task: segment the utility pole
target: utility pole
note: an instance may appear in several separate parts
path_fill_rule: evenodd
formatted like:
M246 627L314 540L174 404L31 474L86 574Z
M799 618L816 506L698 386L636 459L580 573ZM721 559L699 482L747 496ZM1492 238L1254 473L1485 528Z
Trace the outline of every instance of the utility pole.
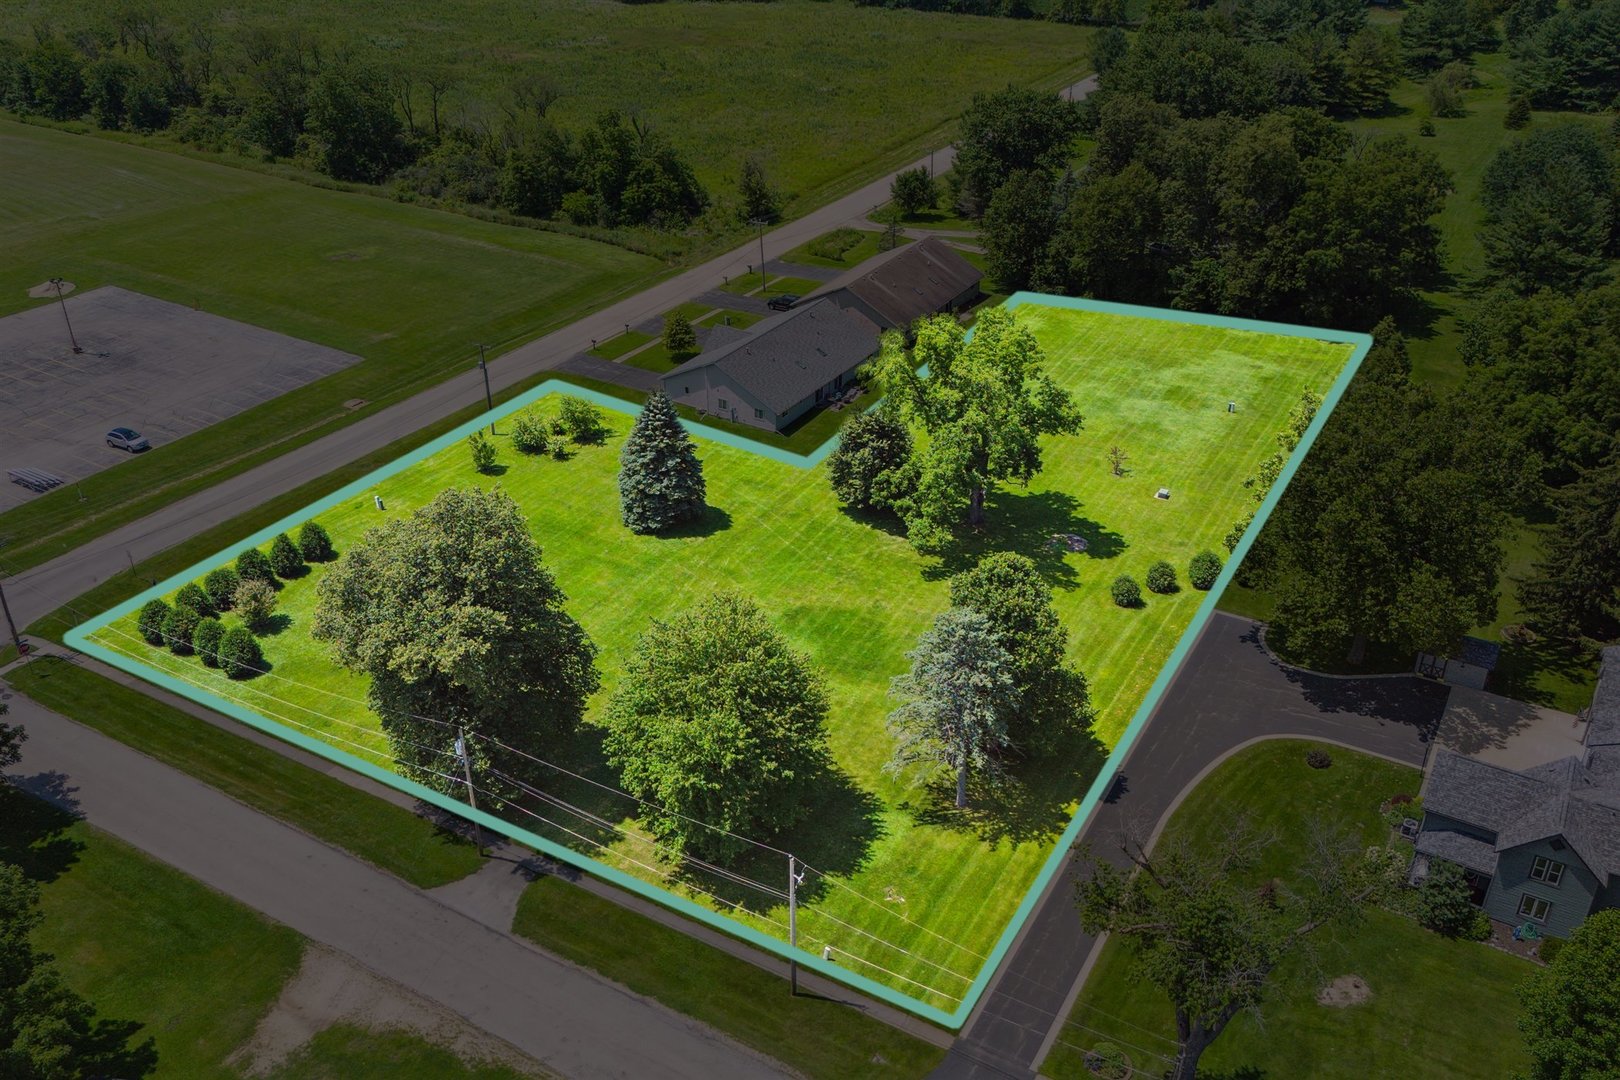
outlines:
M766 295L766 284L765 251L763 241L763 230L766 223L765 218L754 218L749 221L758 227L759 233L760 261L759 267L761 275L761 296Z
M467 751L464 734L464 728L458 728L458 733L455 743L455 753L462 764L469 803L473 810L477 810L476 798L470 767L470 756ZM476 821L472 821L479 855L485 854L481 828Z
M800 878L796 871L796 858L790 853L788 867L789 937L790 951L790 996L797 996L798 990L797 984L796 939L796 887Z
M13 641L18 651L19 656L25 656L28 650L27 646L21 637L12 618L3 590L3 586L0 586L0 608L3 612Z
M485 356L485 345L480 343L478 347L480 351L479 367L483 375L486 392L486 401L488 410L492 412L493 408L492 394ZM490 428L491 435L495 435L495 423L492 417Z
M55 290L70 337L73 354L81 354L85 351L77 342L68 315L62 291L63 279L54 276L50 281Z

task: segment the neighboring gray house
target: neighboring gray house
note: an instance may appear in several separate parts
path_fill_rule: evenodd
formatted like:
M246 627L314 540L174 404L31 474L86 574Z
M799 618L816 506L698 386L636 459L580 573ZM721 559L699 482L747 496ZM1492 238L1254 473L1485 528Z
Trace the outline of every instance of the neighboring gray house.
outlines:
M708 349L662 376L663 391L674 400L710 415L778 432L822 402L839 396L852 382L853 371L877 353L880 328L859 312L845 309L829 297L810 301L759 323L747 332L720 327L710 332Z
M956 250L937 238L929 237L871 258L813 293L811 299L831 297L844 307L859 312L883 329L909 330L916 320L930 314L955 312L969 306L980 294L982 274Z
M1620 646L1607 648L1587 726L1582 754L1516 771L1437 748L1423 787L1423 815L1411 875L1414 885L1426 877L1431 860L1440 859L1462 865L1475 889L1475 900L1491 917L1510 924L1537 923L1542 933L1564 938L1593 911L1620 906Z

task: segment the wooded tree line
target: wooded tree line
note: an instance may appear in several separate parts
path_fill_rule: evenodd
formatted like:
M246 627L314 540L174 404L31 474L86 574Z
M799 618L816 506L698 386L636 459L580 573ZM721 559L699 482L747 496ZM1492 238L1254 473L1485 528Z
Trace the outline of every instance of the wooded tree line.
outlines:
M201 20L182 25L130 8L118 19L66 37L41 33L32 41L0 40L0 108L61 121L85 119L102 129L147 133L164 130L200 148L290 161L342 181L391 185L399 198L425 197L488 206L535 218L561 217L580 226L679 228L704 211L712 201L682 153L642 117L607 109L585 126L570 130L549 116L562 91L542 76L519 76L496 101L468 100L448 69L392 62L349 42L330 42L302 28L237 27Z
M1609 284L1620 248L1620 130L1550 122L1505 145L1487 168L1478 200L1486 267L1462 319L1467 383L1449 394L1414 385L1396 319L1421 318L1420 291L1444 285L1442 239L1434 221L1454 183L1432 152L1403 138L1358 139L1332 117L1382 111L1399 76L1466 70L1473 51L1508 38L1523 68L1533 42L1567 44L1568 27L1605 20L1608 3L1561 9L1532 0L1507 5L1434 0L1409 8L1397 32L1369 29L1361 4L1176 6L1150 14L1133 40L1106 31L1097 41L1101 88L1080 106L1028 90L980 95L964 115L951 189L961 210L981 216L990 273L1001 284L1116 300L1374 330L1377 343L1240 573L1240 581L1274 589L1278 637L1315 659L1374 641L1404 649L1446 649L1470 627L1495 620L1505 537L1514 515L1557 520L1545 561L1520 592L1537 630L1576 643L1620 635L1620 384L1619 287ZM1569 86L1597 85L1601 66L1620 64L1620 50L1576 62L1568 48L1556 67ZM1075 165L1077 134L1091 135L1090 155Z

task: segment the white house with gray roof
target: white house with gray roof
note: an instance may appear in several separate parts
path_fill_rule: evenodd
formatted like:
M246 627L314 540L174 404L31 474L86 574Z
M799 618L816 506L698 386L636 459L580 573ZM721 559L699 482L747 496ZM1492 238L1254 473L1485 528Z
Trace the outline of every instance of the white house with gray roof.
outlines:
M1423 786L1423 818L1412 869L1414 884L1426 877L1433 859L1461 865L1475 889L1475 900L1491 917L1510 924L1536 923L1543 934L1565 937L1595 910L1620 906L1620 646L1607 648L1583 740L1583 753L1522 770L1513 770L1438 748Z
M807 303L761 322L748 331L711 332L708 349L661 377L665 395L707 414L778 432L825 400L836 398L853 382L854 371L878 352L880 328L865 316L828 298Z

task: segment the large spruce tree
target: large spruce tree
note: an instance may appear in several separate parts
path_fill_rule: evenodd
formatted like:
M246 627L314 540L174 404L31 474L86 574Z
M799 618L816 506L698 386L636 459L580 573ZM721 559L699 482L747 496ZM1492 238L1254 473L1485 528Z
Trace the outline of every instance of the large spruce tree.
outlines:
M623 521L633 532L645 534L666 530L701 518L706 508L706 490L701 466L692 441L680 423L672 402L661 392L652 393L623 446L619 479Z

